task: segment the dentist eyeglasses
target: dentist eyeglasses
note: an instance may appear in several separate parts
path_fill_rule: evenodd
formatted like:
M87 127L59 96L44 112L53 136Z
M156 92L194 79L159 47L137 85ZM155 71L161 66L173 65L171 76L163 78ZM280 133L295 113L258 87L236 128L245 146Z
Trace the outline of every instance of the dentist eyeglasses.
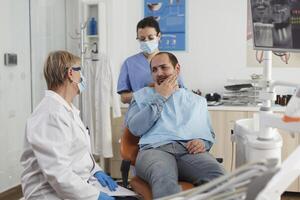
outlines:
M81 71L81 67L79 66L77 67L71 67L72 70L77 71Z

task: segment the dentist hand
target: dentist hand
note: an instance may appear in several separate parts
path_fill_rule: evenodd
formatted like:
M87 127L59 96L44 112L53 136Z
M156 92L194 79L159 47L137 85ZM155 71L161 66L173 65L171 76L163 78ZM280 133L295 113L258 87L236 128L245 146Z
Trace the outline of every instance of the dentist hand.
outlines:
M175 73L167 78L160 84L159 85L156 81L154 86L156 91L157 92L162 96L167 99L179 88L178 85L177 80L177 76Z
M107 187L111 190L109 191L115 191L118 186L116 182L109 176L104 172L103 171L99 171L94 174L94 177L96 177L100 184L104 187L109 186Z
M98 200L115 200L115 198L110 196L103 192L100 192L100 194L98 198Z

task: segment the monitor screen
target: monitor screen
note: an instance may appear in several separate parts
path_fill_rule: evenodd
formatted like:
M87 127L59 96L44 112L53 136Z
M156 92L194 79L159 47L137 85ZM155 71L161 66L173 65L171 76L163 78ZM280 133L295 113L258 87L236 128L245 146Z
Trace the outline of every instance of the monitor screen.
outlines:
M294 51L300 52L300 0L250 0L252 18L253 32L254 45L254 49L268 50L289 52L289 51L293 52Z

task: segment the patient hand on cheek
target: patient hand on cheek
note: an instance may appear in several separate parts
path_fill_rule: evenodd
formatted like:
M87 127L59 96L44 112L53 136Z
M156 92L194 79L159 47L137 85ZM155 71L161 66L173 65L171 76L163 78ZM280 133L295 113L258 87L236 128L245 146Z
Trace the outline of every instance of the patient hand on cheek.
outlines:
M188 142L187 143L186 147L189 153L192 154L202 153L206 151L205 145L204 141L203 141L200 139L195 139L193 140L192 140Z
M157 92L166 99L168 99L175 91L179 89L177 81L177 76L175 73L167 78L161 83L159 85L156 81L154 87L156 91Z

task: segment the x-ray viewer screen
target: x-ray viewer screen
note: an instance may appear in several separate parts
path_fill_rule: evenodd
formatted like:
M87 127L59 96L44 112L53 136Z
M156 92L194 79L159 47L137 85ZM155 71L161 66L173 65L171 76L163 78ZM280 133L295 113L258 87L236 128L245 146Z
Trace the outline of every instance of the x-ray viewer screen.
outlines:
M253 31L254 45L256 49L274 50L283 51L300 51L300 0L250 0L251 4L252 17Z

